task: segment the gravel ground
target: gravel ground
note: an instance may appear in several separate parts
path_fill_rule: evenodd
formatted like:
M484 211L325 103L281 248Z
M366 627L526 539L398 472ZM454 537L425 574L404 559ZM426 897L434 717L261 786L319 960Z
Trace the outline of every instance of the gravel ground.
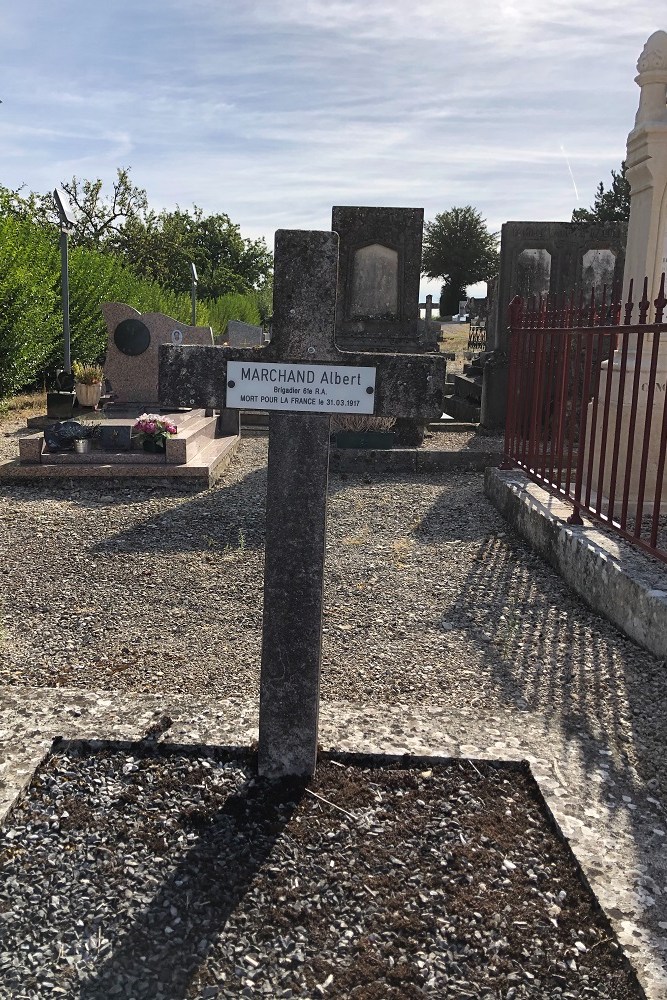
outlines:
M322 698L377 705L391 703L509 707L540 714L608 742L619 766L633 765L651 788L664 787L667 752L667 686L663 664L584 606L552 570L513 533L483 495L481 472L417 477L338 475L331 477L323 645ZM178 486L167 494L162 486L73 482L0 485L0 570L6 581L0 604L0 683L151 692L158 690L224 697L233 694L257 696L261 630L266 439L245 439L232 464L216 487L198 495Z
M440 450L456 452L463 451L502 452L505 439L501 436L482 434L476 431L464 431L450 432L444 431L426 432L423 446L423 450Z
M311 783L256 780L253 760L156 752L138 745L132 753L66 747L37 771L28 800L16 808L0 839L4 877L0 890L0 996L15 999L52 996L96 1000L111 997L175 1000L220 997L393 999L397 998L585 998L639 1000L643 995L562 843L554 834L532 780L524 771L482 762L376 768L324 760Z
M517 713L602 742L611 775L636 776L657 805L667 799L664 765L667 755L667 682L663 665L585 607L552 570L513 533L483 495L481 472L413 477L337 474L330 481L322 682L322 699L377 707L390 705L421 712L432 706ZM0 599L0 684L68 687L125 692L182 692L207 698L258 695L267 439L248 439L216 487L199 494L184 486L80 482L0 485L0 571L6 580ZM5 424L0 453L15 457L17 427ZM43 829L34 829L31 843L39 844Z

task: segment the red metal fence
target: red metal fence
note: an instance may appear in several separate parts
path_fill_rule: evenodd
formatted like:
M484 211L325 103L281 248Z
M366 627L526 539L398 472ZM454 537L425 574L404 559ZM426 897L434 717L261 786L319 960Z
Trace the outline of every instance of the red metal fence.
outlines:
M667 322L663 323L666 305L664 273L657 298L652 303L648 297L648 281L644 280L642 300L634 304L632 282L624 304L617 290L608 297L605 287L598 302L592 289L590 297L567 295L558 303L547 298L525 304L518 296L510 305L510 360L504 467L520 466L534 480L575 506L569 522L580 525L582 510L655 556L667 562L667 486L664 467L667 442Z

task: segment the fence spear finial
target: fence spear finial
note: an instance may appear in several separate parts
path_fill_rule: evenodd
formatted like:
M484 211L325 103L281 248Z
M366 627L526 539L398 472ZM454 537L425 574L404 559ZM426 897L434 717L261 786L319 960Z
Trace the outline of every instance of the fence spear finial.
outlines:
M647 321L647 314L651 304L648 295L648 277L645 277L643 287L643 296L639 303L639 324L645 324Z
M634 279L630 279L628 290L628 298L625 307L624 325L630 325L632 321L632 314L634 306L633 297L633 291Z
M654 302L656 312L655 319L655 323L658 324L662 323L664 310L667 305L667 299L665 296L665 272L662 272L660 286L658 296Z

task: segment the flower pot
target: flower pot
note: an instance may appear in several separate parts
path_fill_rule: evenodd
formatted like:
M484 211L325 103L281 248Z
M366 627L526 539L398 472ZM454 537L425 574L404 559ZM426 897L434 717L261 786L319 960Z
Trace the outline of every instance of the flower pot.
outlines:
M77 439L74 443L74 449L76 453L81 454L85 454L91 452L91 443L90 439Z
M166 442L163 440L158 441L150 439L145 439L143 442L143 450L150 453L166 453Z
M95 383L91 385L77 382L75 384L76 395L80 405L93 408L99 404L102 388L102 383Z

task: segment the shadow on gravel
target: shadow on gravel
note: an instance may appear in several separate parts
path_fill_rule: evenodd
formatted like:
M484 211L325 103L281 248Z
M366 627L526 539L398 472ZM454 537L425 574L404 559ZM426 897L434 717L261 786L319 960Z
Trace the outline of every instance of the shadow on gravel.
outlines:
M456 601L446 612L468 622L462 626L480 634L480 625L492 638L483 645L482 671L489 676L508 704L533 717L533 726L540 717L556 725L569 737L572 754L577 757L588 780L589 806L601 801L625 812L632 829L642 887L663 907L661 888L667 875L663 854L664 836L656 826L664 828L664 814L667 804L667 680L663 663L605 622L562 582L553 569L508 528L505 538L488 538L478 546ZM516 573L517 559L526 567L524 573ZM500 620L498 593L506 610ZM636 795L638 804L626 805Z
M174 507L167 508L128 529L107 538L92 548L91 552L101 555L122 552L149 552L158 550L162 553L177 552L243 549L257 549L263 546L265 537L266 469L261 469L250 473L238 482L228 485L219 485ZM140 503L141 495L133 495L133 503Z
M468 541L483 540L489 538L489 516L481 517L476 503L471 503L470 498L462 487L463 478L476 487L474 499L478 500L480 483L480 471L466 472L460 471L439 484L441 491L436 501L428 511L414 531L414 538L424 544L446 541ZM498 513L497 518L499 529L505 531L503 518Z
M69 502L84 509L96 509L153 501L157 498L175 498L201 495L207 488L192 482L142 478L138 479L102 479L92 480L74 479L52 480L37 479L16 481L0 481L0 498L9 499L16 505L23 503L32 504L43 501L60 502Z
M195 846L176 866L139 919L132 924L123 940L114 944L113 954L92 978L81 984L80 1000L108 1000L109 996L131 997L137 995L156 996L183 997L232 913L240 904L253 878L266 862L303 795L304 783L296 779L292 782L252 781L228 797L223 808L210 820L195 813L189 822L199 835ZM177 947L171 945L168 929L176 928Z

